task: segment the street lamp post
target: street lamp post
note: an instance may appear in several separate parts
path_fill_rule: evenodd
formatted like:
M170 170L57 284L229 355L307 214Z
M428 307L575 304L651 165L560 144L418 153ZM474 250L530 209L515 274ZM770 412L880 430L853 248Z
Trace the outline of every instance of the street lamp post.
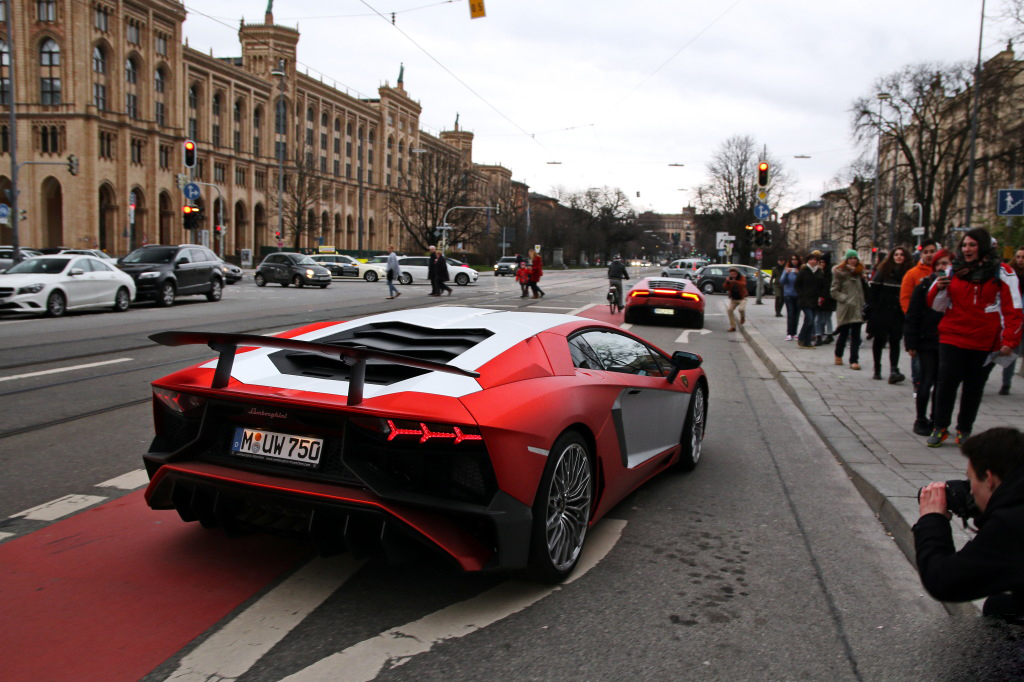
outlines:
M891 98L891 94L887 92L880 92L876 96L879 101L879 109L877 125L878 129L876 149L876 175L874 193L872 227L872 258L871 256L872 267L875 263L876 253L875 249L878 239L878 223L880 180L880 155L881 133L881 115L883 102Z
M284 237L284 213L283 198L284 176L284 149L287 136L287 106L281 107L281 103L285 96L285 79L284 60L280 59L278 63L278 68L271 71L271 75L279 77L280 98L275 113L275 119L280 114L283 119L280 134L285 136L283 141L277 140L275 135L275 141L279 167L278 180L278 251L281 247L280 242ZM275 126L279 121L275 120Z

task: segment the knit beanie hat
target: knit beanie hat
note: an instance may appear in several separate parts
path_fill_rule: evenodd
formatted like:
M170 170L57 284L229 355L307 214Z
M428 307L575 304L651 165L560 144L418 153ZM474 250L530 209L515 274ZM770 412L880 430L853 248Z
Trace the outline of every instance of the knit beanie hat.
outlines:
M845 255L845 259L854 258L858 258L859 260L859 255L857 251L854 249L851 249L847 250Z
M939 249L933 257L932 262L932 268L934 272L936 265L940 259L944 258L948 258L952 260L953 254L949 250L945 249Z

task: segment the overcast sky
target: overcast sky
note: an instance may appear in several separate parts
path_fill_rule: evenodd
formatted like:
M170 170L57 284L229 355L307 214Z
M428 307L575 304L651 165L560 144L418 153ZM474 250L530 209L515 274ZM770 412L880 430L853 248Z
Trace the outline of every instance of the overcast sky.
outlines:
M274 23L299 28L298 67L354 95L376 98L379 85L395 82L404 62L406 92L422 104L421 128L433 134L452 127L457 113L461 128L475 133L474 162L503 165L534 191L547 194L557 185L573 191L602 186L622 188L637 209L675 213L695 199L691 190L706 180L706 162L725 138L747 134L790 168L798 180L794 196L775 208L783 212L819 196L824 184L859 154L850 137L850 106L856 97L869 94L876 79L911 63L975 61L982 0L488 0L485 19L469 19L469 0L274 0ZM201 4L185 0L188 16L183 29L191 47L222 57L239 55L238 22L262 23L267 0L223 0ZM1005 47L1006 25L998 22L1003 0L988 0L982 54L986 59Z

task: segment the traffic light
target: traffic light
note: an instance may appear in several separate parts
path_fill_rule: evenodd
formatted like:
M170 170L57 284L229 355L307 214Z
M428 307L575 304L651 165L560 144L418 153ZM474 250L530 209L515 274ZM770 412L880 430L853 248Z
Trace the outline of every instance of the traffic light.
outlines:
M745 250L749 250L752 245L753 225L747 224L743 233L743 239L742 248Z
M759 187L764 188L769 184L769 164L765 161L761 161L758 165L757 183Z
M75 176L78 174L79 168L79 161L77 155L72 154L67 157L68 171L70 175Z
M214 228L215 234L217 237L221 237L223 234L223 226L217 224Z
M182 207L183 215L183 229L190 230L197 228L198 208L186 205Z
M753 225L752 227L754 235L754 244L758 246L763 246L765 241L764 236L764 231L765 229L763 224L758 223Z
M193 168L196 164L196 143L191 140L185 140L183 147L184 153L184 165L188 168Z
M770 229L765 229L764 234L764 247L771 247L772 243L772 233Z
M282 233L279 231L275 231L275 238L276 240L280 240L282 237Z

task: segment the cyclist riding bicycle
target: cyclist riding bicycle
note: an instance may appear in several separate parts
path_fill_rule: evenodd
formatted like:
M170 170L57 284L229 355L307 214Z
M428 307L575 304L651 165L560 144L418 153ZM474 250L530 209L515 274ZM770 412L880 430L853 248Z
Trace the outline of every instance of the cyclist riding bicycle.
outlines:
M621 261L619 256L615 256L609 266L607 275L610 285L616 289L617 306L621 309L623 306L623 287L622 283L624 279L629 280L629 275L625 265Z

